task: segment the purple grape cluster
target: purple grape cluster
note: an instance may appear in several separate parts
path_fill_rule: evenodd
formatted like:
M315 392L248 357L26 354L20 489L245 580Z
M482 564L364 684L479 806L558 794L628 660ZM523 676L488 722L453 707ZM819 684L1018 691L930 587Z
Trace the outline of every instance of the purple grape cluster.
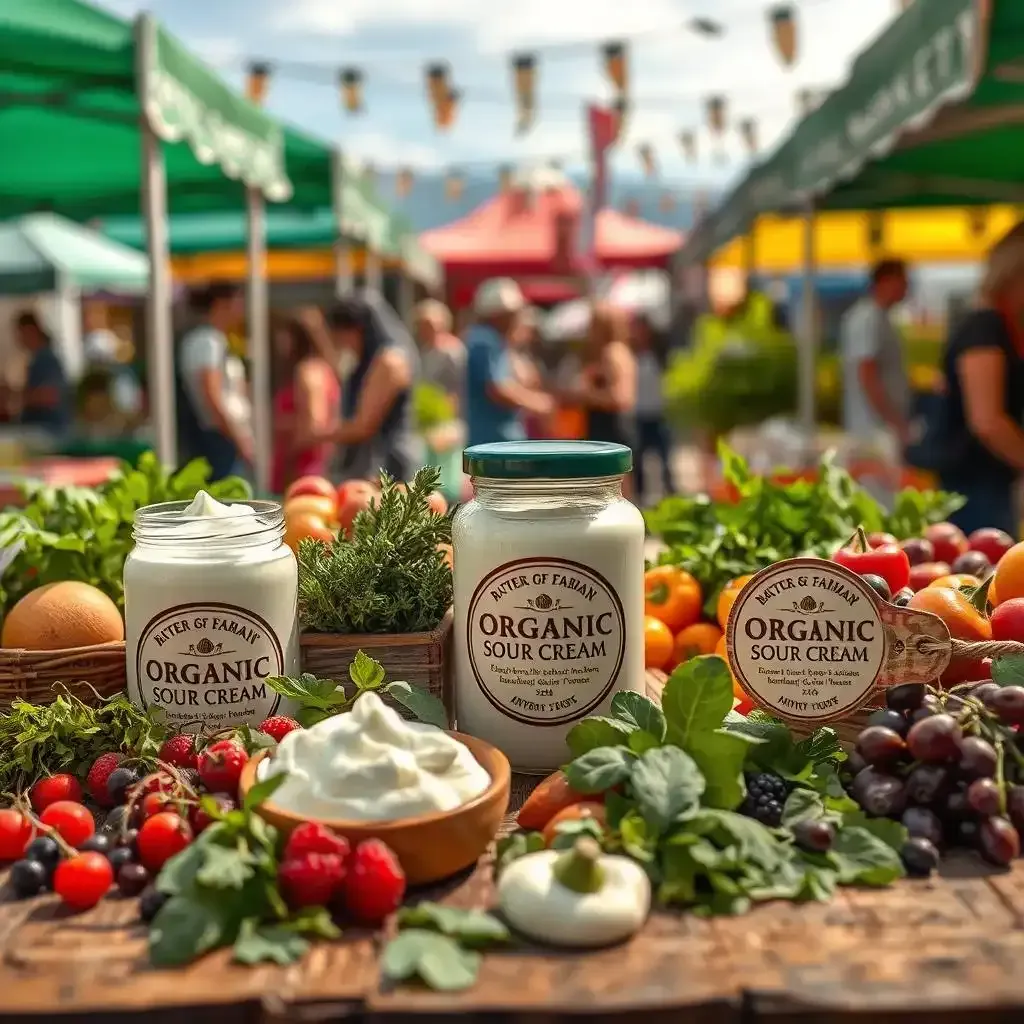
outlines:
M847 787L851 796L868 815L901 821L910 836L901 853L908 875L927 877L937 867L942 848L965 847L976 849L991 864L1004 867L1020 854L1020 836L1024 829L1024 756L1018 747L1017 726L1024 724L1024 687L985 682L967 685L948 692L933 690L922 684L904 684L886 690L886 707L873 712L845 766Z

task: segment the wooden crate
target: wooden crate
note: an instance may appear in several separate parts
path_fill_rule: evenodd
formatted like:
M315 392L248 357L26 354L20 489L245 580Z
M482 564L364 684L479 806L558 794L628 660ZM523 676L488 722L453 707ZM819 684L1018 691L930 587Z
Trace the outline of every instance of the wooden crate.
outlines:
M301 669L322 678L347 680L349 666L357 651L361 650L382 664L389 680L402 680L426 690L443 701L451 722L454 718L451 657L453 613L451 608L434 631L408 634L338 634L302 633L301 640ZM400 705L389 702L403 714L409 715Z

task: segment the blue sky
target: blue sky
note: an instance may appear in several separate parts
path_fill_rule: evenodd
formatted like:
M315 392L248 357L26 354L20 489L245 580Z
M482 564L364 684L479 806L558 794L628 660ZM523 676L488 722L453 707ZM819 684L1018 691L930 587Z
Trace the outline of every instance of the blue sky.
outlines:
M762 146L770 148L794 120L798 89L835 86L844 78L849 60L895 15L898 0L796 0L801 53L794 68L784 69L768 39L767 0L520 0L503 4L472 0L99 0L105 7L128 17L145 7L239 87L247 57L300 66L273 76L266 105L271 111L383 168L410 165L425 174L455 165L473 177L490 177L502 162L525 163L557 157L569 169L581 167L585 146L582 111L585 100L606 100L611 96L597 56L601 41L629 36L634 114L614 160L615 180L629 183L638 173L637 145L651 143L658 157L659 183L682 194L706 187L720 188L742 171L750 159L734 125L744 116L758 119ZM445 58L465 98L456 127L445 136L430 124L423 87L424 63ZM524 138L515 137L509 53L517 50L538 51L538 121ZM347 117L340 109L333 74L342 65L360 66L365 78L366 113ZM712 92L726 95L733 128L717 143L705 127L704 100ZM717 41L702 38L681 27L694 16L713 17L727 28ZM683 129L698 129L699 162L688 166L677 140Z

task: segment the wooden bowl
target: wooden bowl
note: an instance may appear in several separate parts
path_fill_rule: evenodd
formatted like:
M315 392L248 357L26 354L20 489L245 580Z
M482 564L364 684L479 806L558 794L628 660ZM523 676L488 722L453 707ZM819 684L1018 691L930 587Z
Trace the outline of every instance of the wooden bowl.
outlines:
M510 795L511 771L507 758L495 747L477 738L457 732L449 732L451 736L464 744L491 777L491 783L483 793L453 810L390 821L365 821L321 820L321 824L355 844L368 838L378 838L387 844L397 855L410 885L424 884L448 877L474 864L495 836L507 811ZM258 813L270 824L286 835L307 819L275 805L270 800L258 808ZM259 763L270 752L264 749L250 759L241 774L240 789L243 798L256 781Z

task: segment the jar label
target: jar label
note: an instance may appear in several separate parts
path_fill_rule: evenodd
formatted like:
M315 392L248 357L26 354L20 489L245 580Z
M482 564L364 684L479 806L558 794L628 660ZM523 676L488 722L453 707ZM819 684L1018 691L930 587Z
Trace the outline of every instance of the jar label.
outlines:
M553 727L586 716L608 697L623 666L626 632L623 605L609 581L593 568L571 560L554 558L528 558L505 563L488 574L475 588L468 610L469 665L481 690L494 707L517 722Z
M142 707L160 706L172 722L184 724L202 720L207 728L218 729L246 723L257 723L275 713L282 698L265 682L269 676L284 675L285 662L283 646L266 620L252 611L226 603L181 604L155 615L142 631L136 648L135 673Z

